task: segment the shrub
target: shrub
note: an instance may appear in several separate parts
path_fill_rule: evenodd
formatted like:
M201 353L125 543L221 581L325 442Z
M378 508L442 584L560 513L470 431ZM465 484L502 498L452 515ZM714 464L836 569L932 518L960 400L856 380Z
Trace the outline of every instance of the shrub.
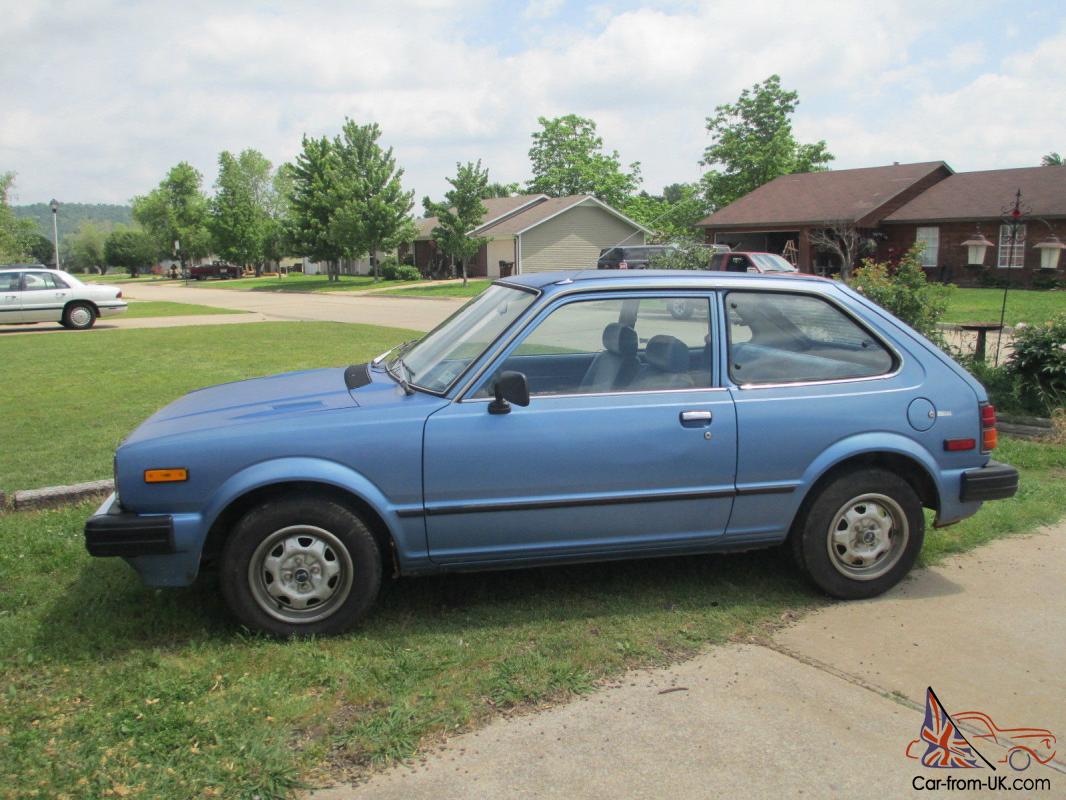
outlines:
M852 287L933 341L942 344L943 338L938 328L939 321L946 311L954 286L928 282L920 260L921 251L917 246L911 248L894 269L890 264L866 258L850 280Z
M387 281L397 280L396 274L399 268L399 261L393 256L385 256L379 263L379 273L382 278Z
M1012 353L1007 362L1007 371L1016 381L1016 390L1023 399L1036 400L1045 412L1066 405L1066 314L1059 314L1042 325L1026 326L1022 323L1016 326Z
M396 280L405 281L411 281L420 280L422 277L420 272L416 266L403 264L396 269Z
M675 244L673 249L661 251L654 253L649 260L649 268L656 269L683 270L707 270L713 253L710 248L697 241L683 241Z

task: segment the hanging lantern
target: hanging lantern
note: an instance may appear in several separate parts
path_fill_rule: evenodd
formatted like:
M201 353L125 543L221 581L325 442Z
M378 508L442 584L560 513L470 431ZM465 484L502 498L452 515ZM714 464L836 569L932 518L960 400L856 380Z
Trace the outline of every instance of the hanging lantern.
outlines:
M1063 244L1055 234L1051 234L1044 240L1033 247L1041 252L1041 262L1040 267L1043 269L1057 269L1061 251L1066 248L1066 244Z
M993 247L993 243L988 240L979 230L971 238L963 242L962 246L967 247L967 265L983 265L985 256L988 248Z

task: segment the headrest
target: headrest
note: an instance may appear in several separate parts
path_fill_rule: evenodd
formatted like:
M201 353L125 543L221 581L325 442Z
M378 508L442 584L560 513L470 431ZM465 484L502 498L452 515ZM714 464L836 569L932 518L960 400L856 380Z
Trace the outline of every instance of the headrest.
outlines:
M683 342L673 336L665 335L656 335L649 340L645 350L645 354L648 364L661 371L672 373L686 372L689 367L689 350Z
M612 353L625 357L630 358L635 356L639 346L637 334L633 328L616 323L610 323L604 328L602 340L604 347Z

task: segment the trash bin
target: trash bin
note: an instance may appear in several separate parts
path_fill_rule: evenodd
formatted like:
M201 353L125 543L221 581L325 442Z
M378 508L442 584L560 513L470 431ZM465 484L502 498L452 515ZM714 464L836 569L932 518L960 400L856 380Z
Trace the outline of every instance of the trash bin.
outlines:
M500 277L503 278L509 277L513 274L514 262L504 261L506 260L499 260L499 267Z

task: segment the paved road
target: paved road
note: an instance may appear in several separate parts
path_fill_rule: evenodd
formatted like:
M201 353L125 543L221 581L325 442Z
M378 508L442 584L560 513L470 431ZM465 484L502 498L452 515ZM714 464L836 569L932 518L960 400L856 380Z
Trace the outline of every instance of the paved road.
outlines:
M157 300L190 303L255 312L273 320L309 320L360 323L425 330L432 329L465 302L464 298L413 298L393 296L357 295L326 293L306 293L259 292L203 288L188 288L179 285L129 284L123 290L127 297L144 300Z
M1066 580L1066 524L1031 535L1001 540L916 575L884 597L859 603L836 604L806 617L766 642L721 646L673 668L635 673L592 695L542 713L499 720L476 732L456 737L415 766L393 768L356 787L340 786L313 793L314 800L507 798L783 798L986 797L993 793L916 790L914 779L988 777L992 770L925 770L904 756L908 743L920 734L926 687L932 686L950 713L982 709L1004 727L1038 726L1066 737ZM999 764L995 776L1051 779L1051 790L1014 796L1066 797L1066 746L1049 767L1036 766L1019 773ZM994 763L1008 752L993 743L977 748Z

